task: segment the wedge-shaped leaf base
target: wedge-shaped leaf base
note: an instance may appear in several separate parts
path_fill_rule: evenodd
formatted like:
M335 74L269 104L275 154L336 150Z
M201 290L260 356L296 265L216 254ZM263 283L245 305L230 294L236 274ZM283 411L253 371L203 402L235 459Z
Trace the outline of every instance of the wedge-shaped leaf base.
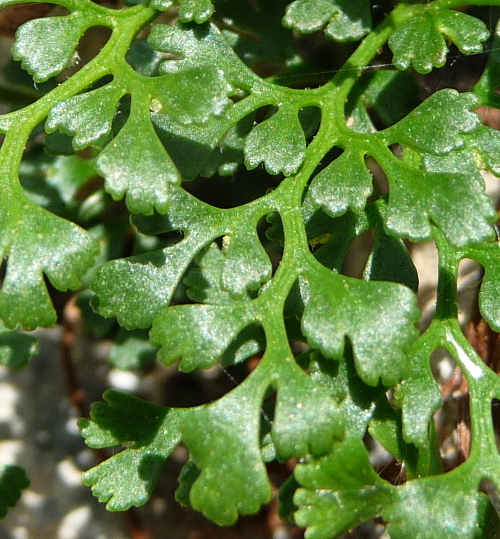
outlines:
M248 169L255 169L262 161L270 174L276 174L283 172L286 176L295 173L304 160L306 147L304 134L296 112L293 108L282 105L274 115L254 128L248 136L245 147L245 163ZM275 145L278 140L280 145Z
M335 442L344 436L343 412L325 389L315 384L291 357L275 356L271 353L239 386L215 402L193 408L172 409L156 406L129 395L112 390L107 391L104 396L106 403L96 403L91 407L91 420L81 419L79 425L89 447L111 447L121 444L125 449L84 474L84 483L92 487L94 494L112 510L124 510L133 505L142 505L149 497L165 460L176 445L182 441L189 451L189 460L182 475L177 497L222 526L234 523L239 514L252 514L271 499L272 490L264 463L265 445L269 444L268 451L285 459L292 455L301 458L311 453L318 455L327 453ZM276 421L263 427L262 403L268 394L270 379L277 388ZM267 434L271 429L272 441Z
M298 466L295 470L295 476L301 487L294 496L294 503L300 508L294 513L295 520L299 526L307 527L307 539L330 539L376 516L393 500L392 486L379 478L374 471L362 442L358 440L349 440L335 446L331 454L306 465Z
M412 17L396 29L389 40L389 45L394 54L393 63L399 69L406 69L412 65L417 72L424 74L429 72L435 67L442 67L446 61L448 49L443 35L458 46L462 53L468 54L480 52L484 42L489 36L488 30L484 23L476 18L460 12L443 9L431 9L421 9Z
M349 208L353 210L362 210L366 204L366 200L372 190L372 178L366 167L363 154L354 150L346 150L314 178L311 184L310 194L316 205L321 207L329 214L333 216L341 215Z
M0 316L8 327L12 328L18 324L27 329L34 329L38 326L49 327L55 323L56 315L43 278L44 273L48 277L53 286L60 290L77 289L80 285L79 276L83 275L91 266L98 249L97 245L85 231L76 225L56 216L29 202L25 199L26 203L22 205L15 203L11 204L10 211L4 213L0 220L0 251L3 257L8 257L6 275L0 293Z
M312 347L321 351L323 355L329 358L341 358L344 352L346 335L350 340L354 351L356 369L363 381L372 386L376 386L379 380L389 387L407 376L409 365L403 349L417 336L414 325L418 320L419 312L416 308L412 292L405 287L389 283L361 281L344 277L322 268L315 272L304 276L308 283L309 293L302 321L302 329ZM379 322L383 317L384 325Z
M102 502L107 502L107 508L112 511L122 511L134 506L143 505L149 498L165 460L180 441L180 433L178 429L179 413L175 411L153 405L132 396L109 389L104 395L107 403L93 403L91 410L91 421L84 419L80 420L79 426L88 446L100 448L126 444L128 448L88 471L83 476L84 485L91 486L94 494Z
M369 2L362 0L355 2L346 2L342 0L296 0L288 6L283 21L286 26L305 34L311 33L320 29L326 25L325 32L327 36L338 41L358 40L371 30L371 15Z
M119 133L105 148L100 154L96 162L97 168L106 179L106 190L117 200L126 195L126 202L130 212L152 215L155 210L161 213L166 213L169 205L169 187L180 183L180 177L172 161L154 131L149 115L149 108L145 108L143 103L133 99L131 113L125 125Z
M408 166L395 159L383 165L391 187L387 217L387 226L389 231L401 237L408 237L415 241L431 239L432 233L432 224L436 225L451 244L457 247L464 247L494 238L494 233L490 223L496 218L496 213L492 207L490 198L485 194L484 181L474 162L472 155L466 151L455 151L443 157L426 156L423 163L417 168L412 165Z
M469 110L478 105L478 98L473 93L460 93L451 89L446 89L435 93L397 123L384 131L380 132L387 144L393 144L397 142L406 145L419 152L440 155L444 155L455 149L462 148L466 142L464 135L473 131L480 126L480 120L477 114Z
M16 41L12 50L14 59L21 61L22 65L33 77L36 82L43 82L58 74L72 62L79 39L83 32L93 24L92 14L76 11L67 16L35 19L27 22L20 27L16 35Z
M329 452L335 440L344 438L344 414L332 397L324 388L312 381L308 375L295 367L286 369L283 364L277 383L278 397L272 431L272 438L280 459L285 460L292 457L300 458L308 454L320 455Z
M80 150L91 144L95 144L110 134L119 99L120 99L124 91L112 84L71 98L60 102L51 109L45 126L48 134L58 129L69 135L73 136L72 143L75 150Z
M228 525L235 522L239 514L252 514L257 512L261 505L270 501L272 493L271 487L260 451L259 430L260 422L260 407L265 387L255 379L249 378L243 384L219 401L196 410L186 418L181 427L184 441L189 448L190 456L202 471L190 490L190 501L193 508L203 512L207 517L221 525Z
M472 539L483 536L484 529L478 529L479 523L484 524L484 515L489 512L488 502L477 490L477 486L470 483L467 473L461 474L460 468L451 473L412 480L397 488L380 478L373 469L363 444L360 440L349 439L335 446L331 454L295 468L295 476L301 487L295 492L294 501L299 508L295 515L296 524L307 527L306 539L331 539L376 516L381 516L388 523L387 532L396 539L415 537L426 539L461 537ZM493 510L490 514L492 525L499 521Z
M237 335L241 331L253 321L247 312L246 303L229 306L225 305L216 306L208 305L188 305L168 307L155 318L151 332L152 345L161 347L159 351L159 360L168 365L180 360L179 366L180 370L188 372L198 368L209 368L215 364Z

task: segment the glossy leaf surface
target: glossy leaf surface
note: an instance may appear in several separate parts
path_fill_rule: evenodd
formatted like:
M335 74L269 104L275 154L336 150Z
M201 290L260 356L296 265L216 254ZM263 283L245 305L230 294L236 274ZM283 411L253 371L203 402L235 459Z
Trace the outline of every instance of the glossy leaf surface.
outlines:
M376 385L379 377L385 385L392 385L406 376L408 367L402 353L406 345L416 335L411 325L416 322L418 314L412 302L412 296L409 290L391 284L381 283L365 283L338 276L330 275L325 271L309 279L310 297L307 301L302 326L311 346L318 349L327 357L334 359L342 356L345 344L344 337L348 336L353 345L356 367L362 379L369 385ZM394 312L394 318L382 329L377 320L381 315L386 319ZM342 315L338 317L334 314L342 305ZM326 279L330 286L325 290L322 284ZM363 337L368 334L373 335L369 341ZM375 355L380 358L378 363L372 360ZM371 314L361 316L361 312ZM398 305L398 309L394 310L394 305Z
M322 0L318 1L304 0L296 0L288 6L284 19L285 25L295 29L302 33L311 33L326 26L325 34L329 37L339 41L356 40L364 36L371 28L370 4L364 0L354 3L348 3L341 0Z
M396 30L389 40L389 45L394 54L393 63L399 69L405 69L412 65L418 73L427 73L436 67L442 67L446 61L448 49L445 41L445 37L457 45L462 52L468 54L482 51L482 43L490 36L485 24L473 17L456 11L443 10L423 9Z
M460 260L473 259L484 267L478 310L492 330L500 329L500 279L495 205L486 193L483 171L500 172L498 131L481 123L493 124L500 81L497 30L486 69L475 61L474 79L448 89L448 72L434 79L423 75L446 64L450 43L463 55L481 54L489 33L469 1L464 9L454 0L398 3L336 0L128 0L112 7L88 0L55 0L56 10L19 26L12 52L20 64L9 63L0 82L0 252L2 261L0 362L16 369L34 354L34 341L20 330L53 325L60 316L59 293L78 289L78 306L92 299L83 311L83 325L98 336L117 334L109 359L116 368L142 368L157 352L160 363L189 372L201 369L227 370L233 384L227 393L180 408L162 407L112 389L79 426L90 448L115 448L110 458L84 473L84 481L110 510L121 511L149 500L165 461L180 443L187 453L176 498L221 525L232 525L240 515L254 514L275 495L270 462L298 459L293 478L286 481L278 498L285 504L281 512L307 528L305 537L331 539L375 517L382 520L390 537L492 537L486 522L499 523L494 506L479 489L500 488L499 460L492 409L500 395L495 363L478 344L476 352L458 324L457 279ZM433 418L443 399L430 360L436 349L444 349L460 367L466 380L472 444L463 465L457 458L443 464L443 445ZM436 243L438 280L435 314L427 313L419 337L417 299L422 287L412 257L416 242L431 240ZM105 39L82 64L88 28L107 28ZM17 471L6 481L11 498L0 501L0 512L16 500L25 483ZM389 465L374 469L367 446L371 438L385 448ZM495 14L500 0L476 1ZM23 6L24 0L0 0L0 8ZM462 57L449 59L449 72L462 66Z
M22 62L22 66L31 74L36 82L42 82L58 74L65 68L69 66L74 58L76 48L81 35L92 23L92 18L87 16L80 12L76 12L68 16L37 19L26 22L17 32L15 44L13 48L13 55L15 59Z

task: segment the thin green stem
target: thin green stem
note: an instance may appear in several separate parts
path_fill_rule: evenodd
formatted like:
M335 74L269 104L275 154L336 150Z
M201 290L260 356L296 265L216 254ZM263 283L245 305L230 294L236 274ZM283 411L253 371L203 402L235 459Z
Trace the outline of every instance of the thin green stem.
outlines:
M17 170L21 161L25 144L34 128L46 118L51 108L58 103L73 96L86 89L102 77L113 73L114 68L124 61L124 56L137 32L146 25L157 12L151 9L139 6L132 10L123 12L128 16L121 15L112 36L99 55L69 79L33 103L24 108L1 116L0 121L0 128L7 134L0 150L1 159L0 164L4 172L0 179L3 194L13 190L22 193L17 176Z
M403 23L411 17L415 11L415 7L403 4L394 9L388 17L363 40L355 51L346 62L343 67L334 77L330 83L326 84L323 88L328 95L324 102L325 107L329 102L334 109L338 122L344 121L344 108L348 96L358 79L359 74L366 68L376 55L379 50L384 46L395 28Z
M456 249L449 244L438 229L434 229L433 236L439 253L438 272L437 298L435 318L439 320L456 320L458 316L457 299L457 285L459 254Z
M138 6L132 10L117 13L129 14L127 18L121 15L108 42L97 56L69 79L27 107L2 116L2 127L9 124L13 125L22 121L26 126L28 133L41 121L45 118L52 107L56 104L83 91L105 75L113 74L116 67L125 61L124 57L135 35L158 13L153 9Z

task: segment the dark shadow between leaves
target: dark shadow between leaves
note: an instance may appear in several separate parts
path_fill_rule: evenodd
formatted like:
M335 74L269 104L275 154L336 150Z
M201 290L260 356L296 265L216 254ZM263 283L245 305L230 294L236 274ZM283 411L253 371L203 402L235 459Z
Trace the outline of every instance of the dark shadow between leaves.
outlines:
M140 75L147 77L156 77L160 75L158 69L160 64L166 60L173 59L180 59L180 57L173 55L160 54L151 47L146 39L135 39L127 52L125 59L126 61L134 71Z
M273 275L279 266L283 253L282 243L278 240L274 240L272 232L269 236L268 232L274 225L270 223L266 215L258 221L257 228L257 232L259 239L271 262L273 269ZM279 214L277 214L279 220Z
M156 436L167 415L172 411L162 406L157 406L129 394L119 392L115 390L107 390L104 395L109 404L98 402L94 403L91 408L91 416L94 422L102 429L107 430L124 445L133 445L139 447L149 445Z
M253 170L248 170L241 165L234 173L229 176L214 175L210 178L199 177L188 184L184 185L185 189L200 200L217 208L226 209L237 207L249 203L262 197L270 190L276 189L283 178L282 174L276 175L268 174L261 165Z
M57 78L61 83L72 76L83 67L87 64L99 54L111 36L112 32L111 28L103 26L92 26L83 33L80 38L77 49L77 55L73 64L59 74Z
M341 156L344 151L341 147L337 146L333 146L323 157L311 176L311 180L315 178L318 174L339 157Z
M1 70L2 80L2 88L0 101L8 103L9 105L24 106L28 105L32 103L55 88L58 84L53 78L41 83L35 84L30 74L21 67L21 62L11 59L6 62L1 62L4 64ZM10 10L20 10L21 6L11 6ZM5 15L6 10L2 10L1 15ZM47 4L42 4L39 6L44 6Z
M309 106L309 107L300 108L298 117L306 139L308 142L312 140L316 134L318 130L321 123L321 108Z
M26 154L21 165L19 175L21 185L29 198L33 200L36 204L53 213L64 218L68 218L67 205L62 198L62 194L61 190L47 182L47 170L54 164L55 158L46 154L42 145L34 145Z
M266 347L265 332L259 324L251 324L241 331L222 354L217 364L209 369L201 369L187 373L176 370L166 377L163 392L163 404L168 407L183 408L198 406L218 400L242 383L257 365Z
M462 93L470 91L482 74L486 65L488 58L488 51L481 52L468 55L462 54L454 43L449 44L449 51L446 63L442 68L433 70L430 74L416 76L421 89L422 97L425 99L444 88L452 88Z
M365 159L365 164L367 168L371 174L373 179L372 184L373 184L372 193L367 200L368 203L375 201L386 196L389 192L389 186L388 182L387 177L384 171L377 161L371 156L367 156Z
M131 224L136 227L139 232L147 236L157 235L162 236L173 232L182 234L182 231L172 223L168 213L162 215L156 212L150 216L146 216L138 214L132 215L130 218Z
M345 367L348 391L355 406L361 410L367 410L375 403L381 399L386 400L385 396L387 388L380 383L376 387L369 386L361 380L357 372L355 367L353 346L349 338L345 336L345 346L344 355Z
M495 434L495 437L497 445L497 449L500 455L500 400L496 398L491 401L491 409L492 421Z
M369 222L375 231L375 235L374 244L363 272L363 277L368 280L383 281L403 284L412 290L416 293L418 292L418 274L406 245L401 239L392 236L386 233L384 226L384 219L381 213L381 205L375 203L367 206L366 211Z
M261 325L255 323L248 326L239 333L222 355L220 362L223 367L227 367L236 366L253 357L260 357L263 353L266 347L266 342L265 333ZM250 372L248 368L244 378L239 377L238 381L242 382Z
M340 272L345 261L351 245L358 235L359 218L355 213L348 210L345 214L334 219L325 214L321 209L316 210L306 226L310 240L311 249L316 259L323 265L329 269Z
M165 463L165 457L160 455L146 454L141 460L138 469L138 474L141 480L147 484L146 490L150 492L153 489L157 482L157 480L161 470Z
M150 116L157 135L184 180L190 182L200 173L213 152L212 141L213 137L208 128L206 129L195 126L182 126L176 123L166 115L153 112Z

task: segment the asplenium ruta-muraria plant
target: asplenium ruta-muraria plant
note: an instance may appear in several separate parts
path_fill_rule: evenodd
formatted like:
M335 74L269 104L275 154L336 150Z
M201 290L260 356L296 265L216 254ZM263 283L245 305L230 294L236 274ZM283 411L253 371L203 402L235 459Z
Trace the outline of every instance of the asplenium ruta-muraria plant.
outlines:
M221 525L231 525L239 516L255 513L274 496L265 463L298 459L293 476L280 488L281 515L306 528L307 539L331 539L374 517L381 517L391 538L474 538L499 536L500 520L487 492L500 488L500 461L491 409L500 392L499 375L481 360L459 326L456 299L458 265L463 258L475 260L485 269L478 302L481 316L494 331L500 330L500 248L493 225L498 215L485 190L482 171L500 174L500 133L482 124L477 108L500 109L500 42L468 6L486 5L491 19L500 0L446 0L373 3L367 0L254 0L132 0L113 8L87 0L51 0L57 7L46 16L26 21L17 31L11 55L34 80L21 84L13 62L2 99L16 104L0 118L0 245L5 270L0 294L1 362L20 368L35 351L32 337L21 332L57 323L47 284L60 291L82 289L80 304L88 300L100 316L117 320L123 331L147 330L160 362L187 372L219 366L228 369L258 355L256 367L232 390L215 401L189 408L166 408L111 389L92 407L91 418L80 420L81 434L91 448L124 448L84 474L83 481L110 510L119 511L147 502L168 455L182 442L190 456L180 476L177 498ZM444 467L432 416L443 400L429 362L436 349L445 349L460 367L469 387L471 445L468 458L449 472ZM434 240L440 258L436 313L430 326L419 335L418 277L409 252L411 244ZM446 87L445 76L425 100L418 86L433 70L444 66L451 46L455 55L490 55L484 70L465 93ZM329 41L350 43L350 56L338 69L323 71L307 63L302 34L324 33ZM231 188L237 193L266 172L270 188L234 204L208 204L188 183L195 179L208 193L219 177L235 175ZM402 464L405 476L390 482L374 470L365 442L367 433ZM368 230L374 239L361 278L347 276L342 270L352 242ZM19 467L4 467L0 481L0 513L13 504L28 481ZM109 28L109 37L88 62L80 62L77 50L82 36L93 26ZM0 8L20 9L24 0L0 0Z

